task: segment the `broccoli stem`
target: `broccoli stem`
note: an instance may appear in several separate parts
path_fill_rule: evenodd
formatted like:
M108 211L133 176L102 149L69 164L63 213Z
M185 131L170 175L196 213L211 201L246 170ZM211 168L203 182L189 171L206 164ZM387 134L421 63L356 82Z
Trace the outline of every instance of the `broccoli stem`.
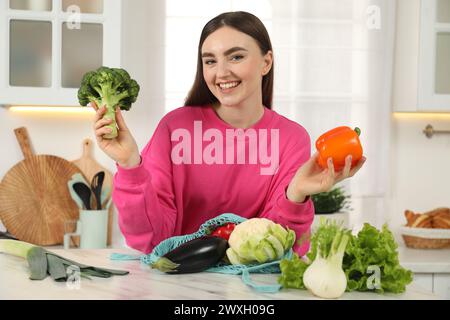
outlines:
M106 127L111 129L111 132L104 135L103 136L104 139L113 139L117 137L118 135L115 113L115 107L113 106L109 106L107 103L106 108L106 112L103 117L103 119L110 119L113 121L108 125Z
M103 136L104 139L113 139L118 136L118 132L115 113L116 113L116 109L120 100L128 96L127 92L117 95L115 91L111 91L109 87L105 87L103 90L103 104L106 105L106 112L102 119L112 119L112 122L105 127L111 128L111 132L104 135Z

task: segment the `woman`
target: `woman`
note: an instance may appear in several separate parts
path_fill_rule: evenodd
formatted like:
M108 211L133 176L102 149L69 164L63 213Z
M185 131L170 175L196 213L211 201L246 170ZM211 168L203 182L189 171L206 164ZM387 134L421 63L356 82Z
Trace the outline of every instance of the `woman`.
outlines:
M128 245L148 254L157 244L168 237L196 232L202 223L223 213L234 213L246 218L261 217L270 219L295 231L298 239L308 234L314 217L314 208L310 195L329 190L338 182L355 174L365 162L364 158L351 170L351 157L347 157L346 166L341 172L335 172L332 161L328 160L328 169L323 170L316 163L317 155L310 157L311 142L308 134L302 126L272 111L273 73L273 54L269 36L262 22L252 14L244 12L229 12L217 16L205 25L199 41L197 72L193 86L183 106L165 115L158 125L150 141L140 154L137 145L120 112L117 107L117 121L120 133L116 139L107 140L101 137L108 132L108 120L101 120L106 109L92 105L97 110L94 127L98 143L101 149L117 163L117 171L114 181L113 200L119 211L119 225ZM294 245L294 251L303 256L309 248L308 242Z

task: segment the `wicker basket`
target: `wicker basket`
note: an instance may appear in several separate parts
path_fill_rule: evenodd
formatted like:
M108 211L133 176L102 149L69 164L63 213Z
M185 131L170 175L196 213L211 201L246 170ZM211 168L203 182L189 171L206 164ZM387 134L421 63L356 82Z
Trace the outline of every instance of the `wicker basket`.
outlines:
M406 246L410 248L421 249L439 249L450 248L450 229L438 229L418 228L402 227L401 232Z
M412 236L402 235L403 238L407 247L411 248L420 249L433 249L450 248L450 239L431 239L423 238Z

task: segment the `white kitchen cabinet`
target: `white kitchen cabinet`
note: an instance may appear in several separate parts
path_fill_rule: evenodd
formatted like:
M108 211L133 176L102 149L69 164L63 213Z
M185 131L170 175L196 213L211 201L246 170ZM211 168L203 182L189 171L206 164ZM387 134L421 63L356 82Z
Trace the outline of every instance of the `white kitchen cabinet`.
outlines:
M434 274L433 277L433 292L446 299L450 300L450 274Z
M121 21L121 0L94 0L90 1L78 0L10 0L0 2L0 66L0 70L6 70L0 74L0 105L54 105L71 106L78 105L77 92L82 75L86 72L102 65L120 67Z
M414 285L430 291L437 295L442 299L446 299L450 300L450 249L413 249L400 245L398 249L400 264L405 268L412 271L414 276L413 281Z
M428 290L439 296L444 299L450 300L450 274L444 273L415 273L414 275L413 284L423 289Z
M397 16L395 52L394 58L393 105L393 111L422 112L450 112L450 0L398 0L397 5Z
M422 288L429 291L433 292L433 274L414 274L413 283Z

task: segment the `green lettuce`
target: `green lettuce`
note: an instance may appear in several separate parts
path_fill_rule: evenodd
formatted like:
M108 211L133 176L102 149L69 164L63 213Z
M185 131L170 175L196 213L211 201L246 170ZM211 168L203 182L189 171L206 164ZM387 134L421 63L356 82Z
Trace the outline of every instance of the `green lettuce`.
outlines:
M309 265L306 261L302 259L295 253L294 253L291 259L281 259L280 264L281 274L277 281L284 287L289 288L306 289L306 288L303 282L303 276L306 270Z
M401 293L405 291L406 285L412 282L413 278L412 272L402 267L399 262L397 249L398 247L393 235L385 223L380 231L366 222L357 236L352 238L346 249L343 262L343 268L347 276L347 291L374 291L380 293L386 292ZM374 272L368 272L369 266L374 266L380 270L380 282L378 286L372 282L373 290L367 285L373 278Z

